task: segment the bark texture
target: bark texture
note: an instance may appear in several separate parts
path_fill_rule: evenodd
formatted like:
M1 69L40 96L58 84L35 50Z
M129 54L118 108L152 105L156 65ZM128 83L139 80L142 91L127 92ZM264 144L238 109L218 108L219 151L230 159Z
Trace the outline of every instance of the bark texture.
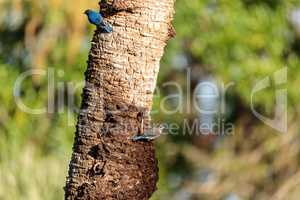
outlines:
M86 84L83 90L81 110L78 119L77 128L65 191L65 200L83 200L118 199L141 200L148 199L156 189L156 184L158 177L157 161L155 157L153 142L132 142L131 138L140 131L140 121L143 116L147 126L150 122L149 114L152 104L152 99L161 58L166 44L169 38L169 31L173 13L174 0L128 0L134 8L132 12L118 12L111 16L107 16L107 21L113 25L113 33L107 34L100 33L97 29L94 35L88 62L88 66L85 76Z

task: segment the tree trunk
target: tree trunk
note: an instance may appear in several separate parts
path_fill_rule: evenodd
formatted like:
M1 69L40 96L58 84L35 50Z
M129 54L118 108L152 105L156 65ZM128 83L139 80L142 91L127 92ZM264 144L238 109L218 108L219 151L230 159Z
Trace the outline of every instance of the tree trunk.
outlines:
M65 200L72 200L121 199L138 200L149 199L155 190L158 177L157 161L155 157L153 142L133 142L130 138L140 132L141 118L144 118L145 124L150 125L150 112L152 104L152 99L160 62L164 48L169 37L170 24L173 16L173 0L127 0L135 8L130 12L119 12L107 17L107 21L113 25L113 32L109 34L101 33L97 30L94 35L88 63L88 67L85 75L86 84L83 90L83 98L76 131L72 157L69 167L69 172L65 189Z

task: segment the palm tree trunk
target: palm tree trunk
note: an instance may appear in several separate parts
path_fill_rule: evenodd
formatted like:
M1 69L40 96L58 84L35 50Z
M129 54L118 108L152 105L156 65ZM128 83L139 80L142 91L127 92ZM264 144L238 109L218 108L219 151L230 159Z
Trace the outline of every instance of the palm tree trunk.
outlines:
M85 74L86 84L83 90L81 111L79 115L72 156L69 168L69 172L65 189L65 200L127 199L132 200L140 200L149 199L155 190L158 177L157 161L155 157L153 142L134 142L130 139L140 131L141 116L145 118L146 124L150 125L150 118L149 114L152 104L152 99L161 58L167 41L169 37L170 24L173 16L173 0L126 0L131 2L135 9L131 12L120 12L107 18L114 28L113 33L105 34L96 31L92 41L87 70Z

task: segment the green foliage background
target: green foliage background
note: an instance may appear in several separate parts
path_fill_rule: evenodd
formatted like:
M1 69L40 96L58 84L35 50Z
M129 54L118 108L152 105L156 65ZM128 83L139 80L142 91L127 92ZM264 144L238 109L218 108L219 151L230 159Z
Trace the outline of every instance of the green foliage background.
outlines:
M161 89L161 95L155 98L153 110L159 110L153 117L155 121L181 124L186 118L190 122L198 117L197 113L182 112L166 116L159 108L162 98L173 92L163 86L164 82L175 81L187 88L185 73L188 69L199 76L199 80L203 77L210 76L219 82L235 84L226 96L227 108L226 121L234 124L234 134L230 136L182 136L182 134L163 136L157 143L157 155L160 167L160 178L157 191L152 199L263 199L281 199L298 200L300 193L300 172L299 103L300 68L299 64L300 44L300 23L296 23L292 15L300 11L300 0L177 0L174 24L177 32L177 37L169 42L161 67L158 83ZM0 5L0 195L0 200L28 199L35 200L62 199L65 179L71 152L77 114L67 104L56 105L53 113L34 115L23 112L16 104L13 91L15 82L20 75L30 69L54 70L55 78L55 95L48 95L47 78L39 75L25 81L22 88L22 100L28 105L35 108L46 106L62 94L65 101L74 97L78 106L81 100L80 96L87 57L94 28L87 24L83 11L88 8L97 9L97 2L80 0L74 2L59 0L40 1L36 0L1 0ZM288 81L283 87L288 88L288 133L279 134L255 118L250 110L250 95L254 84L286 66L288 69ZM255 108L269 115L273 114L276 85L273 85L255 98ZM184 56L188 65L184 68L177 67L179 61L175 58Z

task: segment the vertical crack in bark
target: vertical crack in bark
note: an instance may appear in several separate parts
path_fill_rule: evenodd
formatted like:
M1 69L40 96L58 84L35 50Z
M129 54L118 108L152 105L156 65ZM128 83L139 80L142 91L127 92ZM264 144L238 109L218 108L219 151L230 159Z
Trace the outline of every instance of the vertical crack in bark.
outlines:
M150 118L149 114L151 109L153 93L159 68L159 64L164 48L169 37L169 27L173 14L173 0L131 0L131 4L138 8L131 13L120 12L106 19L113 25L114 31L110 34L102 34L96 30L93 38L88 63L88 67L85 74L86 84L83 90L81 111L78 118L73 149L65 190L65 199L70 200L126 199L135 200L149 199L152 194L156 189L156 184L158 177L158 172L153 143L149 142L132 142L131 137L140 131L140 112L144 113L146 124L150 124Z

